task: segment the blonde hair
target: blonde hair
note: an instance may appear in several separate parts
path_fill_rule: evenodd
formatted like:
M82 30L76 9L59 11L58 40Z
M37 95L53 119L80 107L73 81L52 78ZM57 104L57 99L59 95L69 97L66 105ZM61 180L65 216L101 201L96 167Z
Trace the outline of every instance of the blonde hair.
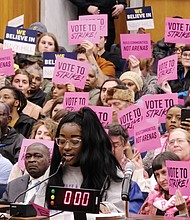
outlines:
M169 137L172 133L177 132L181 132L185 134L186 136L187 141L190 143L190 133L184 129L180 128L176 128L174 129L170 132ZM179 138L181 137L176 137Z
M49 133L52 140L56 139L55 138L57 128L58 124L50 118L44 118L46 119L41 119L36 122L33 126L30 137L30 139L35 139L36 133L40 126L44 125L47 129Z

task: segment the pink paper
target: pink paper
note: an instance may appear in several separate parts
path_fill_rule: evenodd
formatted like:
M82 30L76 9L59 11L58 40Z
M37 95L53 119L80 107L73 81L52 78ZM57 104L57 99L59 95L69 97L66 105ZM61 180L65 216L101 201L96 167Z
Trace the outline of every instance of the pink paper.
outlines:
M87 20L92 21L90 20L95 20L95 22L98 21L100 22L100 27L99 25L100 31L100 36L108 36L108 15L106 14L98 14L96 15L87 15L79 16L79 20L82 21Z
M178 94L176 93L170 93L166 94L158 94L142 96L143 106L144 106L143 111L144 109L143 114L145 119L149 119L151 118L158 119L159 123L165 123L166 119L166 115L167 109L171 106L175 104L178 104Z
M13 56L12 49L3 49L5 50L0 50L0 75L4 75L8 76L13 75L15 74L14 69L14 61Z
M122 58L124 58L124 59L129 57L129 55L133 55L138 58L151 58L152 56L152 51L151 47L150 34L120 34L120 39L122 54Z
M69 82L74 84L75 87L83 89L85 85L86 80L90 66L90 64L86 62L82 62L80 61L62 57L57 57L56 59L54 72L52 81L55 83L60 84L65 84Z
M37 213L37 216L49 216L50 214L50 213L49 209L43 207L35 203L31 202L29 203L32 204Z
M118 116L118 122L126 128L128 132L130 137L134 136L134 126L135 124L139 124L143 119L142 107L142 103L137 103L139 104L134 104L128 107L121 111L119 111Z
M103 126L104 128L107 125L112 123L112 115L113 111L112 107L96 106L89 106L97 115L99 119Z
M41 143L48 147L50 151L50 157L52 157L53 150L54 146L54 141L43 140L31 139L23 139L23 140L19 156L18 162L18 166L20 169L24 169L25 167L25 156L28 146L34 143Z
M190 19L186 19L172 18L166 18L165 24L166 22L165 29L165 42L173 43L190 44Z
M161 144L158 129L157 122L151 122L151 123L145 120L144 119L141 123L141 127L139 124L135 124L134 127L134 138L135 146L139 151L140 152L144 152L158 148L162 147L161 146Z
M179 104L184 106L185 101L183 100L185 99L178 99L178 104Z
M100 41L100 22L96 20L92 20L86 21L87 20L81 21L76 20L72 21L68 21L68 41L69 45L73 45L80 44L85 40L88 40L92 42L93 43L98 44Z
M169 193L170 195L174 195L176 191L176 189L180 189L179 190L183 196L190 196L190 171L189 173L190 167L190 163L186 161L166 161L167 172L169 188Z
M77 111L82 107L88 106L89 98L89 93L87 92L65 92L64 96L63 107L65 109L71 111Z
M160 84L165 80L174 80L178 78L177 74L177 70L178 56L176 53L175 55L169 56L158 61L157 73L158 79L158 84Z

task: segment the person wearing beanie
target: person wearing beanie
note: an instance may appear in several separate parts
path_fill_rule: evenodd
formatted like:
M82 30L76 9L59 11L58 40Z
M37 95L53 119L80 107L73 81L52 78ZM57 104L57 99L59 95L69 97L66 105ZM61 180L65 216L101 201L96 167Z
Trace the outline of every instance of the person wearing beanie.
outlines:
M118 123L118 112L128 107L132 104L134 103L134 95L135 97L134 91L127 87L123 85L118 85L111 88L108 88L107 93L106 101L108 105L108 106L113 108L113 111L112 122L117 123Z
M131 71L126 71L128 72L125 72L121 75L119 79L129 88L134 91L135 95L135 100L139 99L140 98L139 96L139 92L142 91L143 85L143 80L139 74L135 72Z

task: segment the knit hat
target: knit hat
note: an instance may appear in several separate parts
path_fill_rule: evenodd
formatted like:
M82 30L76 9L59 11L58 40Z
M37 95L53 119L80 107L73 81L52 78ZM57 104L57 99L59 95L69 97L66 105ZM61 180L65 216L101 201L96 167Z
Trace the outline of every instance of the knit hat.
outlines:
M132 71L128 71L124 73L120 76L119 80L120 79L122 81L128 79L132 81L136 84L138 91L141 91L143 87L143 81L141 77L138 73Z
M36 23L32 23L29 28L29 29L39 31L37 32L43 33L47 32L47 28L46 27L43 23L39 22L34 22Z
M112 87L114 88L108 88L107 93L106 101L113 99L119 99L117 100L127 101L131 103L134 103L134 93L131 89L127 88L123 89L117 88Z

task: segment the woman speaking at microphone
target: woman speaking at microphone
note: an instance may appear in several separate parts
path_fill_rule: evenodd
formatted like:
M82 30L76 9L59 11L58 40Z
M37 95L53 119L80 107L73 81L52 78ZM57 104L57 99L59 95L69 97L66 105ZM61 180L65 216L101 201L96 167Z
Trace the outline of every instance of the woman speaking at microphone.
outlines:
M100 205L100 212L104 213L119 212L124 212L124 203L121 199L121 194L123 173L118 162L111 151L112 147L109 138L95 113L89 108L85 107L76 112L69 112L59 123L56 135L56 143L54 148L50 170L50 175L54 173L58 167L62 157L66 158L65 165L57 174L57 175L50 179L48 185L51 186L62 186L74 188L82 188L103 190L102 197L102 201Z

